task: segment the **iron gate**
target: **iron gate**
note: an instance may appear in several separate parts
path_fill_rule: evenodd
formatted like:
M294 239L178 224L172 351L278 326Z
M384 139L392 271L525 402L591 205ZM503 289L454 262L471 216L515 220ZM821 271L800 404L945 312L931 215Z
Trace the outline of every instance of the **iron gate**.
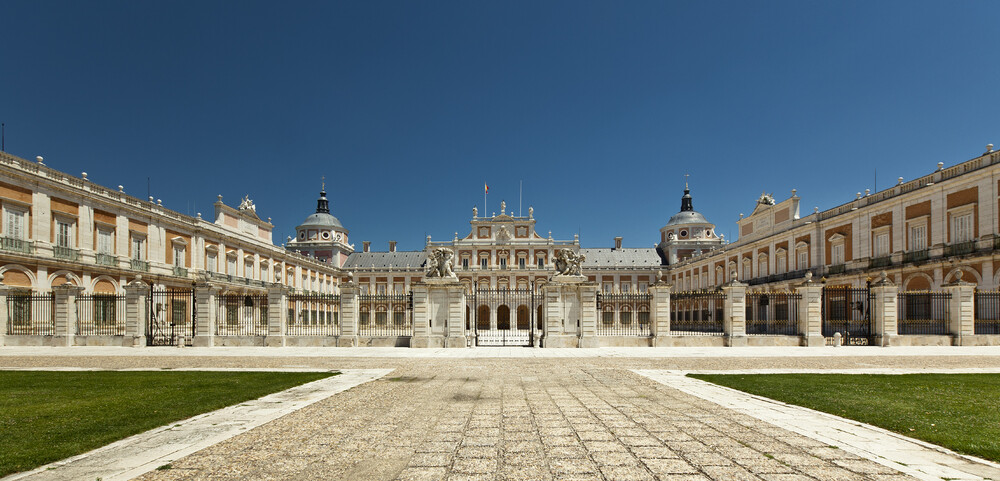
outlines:
M823 336L829 338L839 331L843 337L845 345L874 345L874 335L872 309L874 302L874 297L869 288L835 287L824 287L822 297L822 330Z
M536 308L538 300L532 289L480 289L476 286L471 296L472 322L476 346L531 346L541 333L540 326L536 325Z
M150 289L149 302L147 313L147 322L146 337L148 346L175 346L182 342L188 345L192 345L195 332L196 319L195 310L195 294L193 289L176 289L156 290Z

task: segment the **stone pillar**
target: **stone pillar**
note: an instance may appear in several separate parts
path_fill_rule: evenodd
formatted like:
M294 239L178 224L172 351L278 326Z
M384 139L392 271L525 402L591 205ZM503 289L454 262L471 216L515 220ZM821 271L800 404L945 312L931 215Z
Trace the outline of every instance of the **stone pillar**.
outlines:
M597 283L588 283L580 284L579 288L580 316L580 340L579 347L586 348L599 347L599 342L596 330L598 316L597 305L597 297L598 287Z
M126 328L123 342L124 346L141 347L147 346L146 331L148 314L147 312L149 300L150 286L144 283L138 279L130 283L125 286L126 298Z
M413 309L412 314L413 330L413 334L410 345L411 348L424 348L431 347L430 334L431 311L430 300L430 289L428 285L421 283L411 285L411 290L413 298Z
M7 299L8 294L11 289L9 286L2 284L3 276L0 272L0 346L4 346L8 327L9 317Z
M454 278L430 278L412 285L413 300L414 336L411 342L411 347L421 348L436 347L466 347L467 339L465 333L465 297L464 286Z
M543 347L597 347L596 331L597 314L596 303L597 284L588 282L585 276L560 275L553 277L551 282L543 287L546 306L546 331L543 338Z
M871 293L874 298L872 302L871 312L875 337L875 344L881 346L890 346L898 336L898 310L897 306L898 292L898 287L887 277L887 273L883 271L880 280L871 285Z
M265 346L276 347L281 347L285 346L285 319L287 315L286 311L288 290L284 287L269 287L267 293L268 307L267 316L268 330L265 339Z
M352 282L341 286L341 333L336 344L340 347L353 347L358 345L358 298L359 290L356 284ZM373 322L370 318L369 322Z
M746 285L734 279L734 280L724 285L722 289L725 294L723 321L726 346L743 346L747 345L746 333Z
M798 307L798 331L802 338L802 344L808 347L825 346L825 340L822 334L822 285L812 282L812 272L807 272L805 282L795 289L800 296Z
M460 283L454 282L442 288L446 291L447 307L447 316L445 322L446 334L445 347L452 348L465 348L468 344L465 327L466 311L466 299L464 286Z
M963 273L960 269L956 274L955 282L943 286L944 291L950 294L948 320L949 333L954 337L953 345L963 345L969 342L968 336L975 336L974 322L975 314L975 284L961 281Z
M53 287L54 297L54 309L55 313L54 320L54 329L53 346L73 346L74 336L77 330L76 326L77 322L76 299L84 288L68 284Z
M216 310L217 304L216 299L220 289L209 283L199 283L195 285L195 311L197 320L195 328L195 336L193 342L193 346L200 347L210 347L214 346L214 340L216 329Z
M650 305L650 327L652 339L652 346L656 347L669 345L667 339L670 335L671 286L662 282L658 282L649 287L651 296Z

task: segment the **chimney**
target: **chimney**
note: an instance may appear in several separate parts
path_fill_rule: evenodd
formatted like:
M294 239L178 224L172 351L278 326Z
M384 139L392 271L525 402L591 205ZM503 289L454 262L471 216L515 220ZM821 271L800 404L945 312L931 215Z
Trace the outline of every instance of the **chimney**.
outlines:
M363 241L363 252L370 252L370 241Z
M617 236L615 237L614 238L614 249L619 251L622 247L622 241L623 237L621 236Z
M389 252L396 252L396 246L397 242L395 241L389 241Z

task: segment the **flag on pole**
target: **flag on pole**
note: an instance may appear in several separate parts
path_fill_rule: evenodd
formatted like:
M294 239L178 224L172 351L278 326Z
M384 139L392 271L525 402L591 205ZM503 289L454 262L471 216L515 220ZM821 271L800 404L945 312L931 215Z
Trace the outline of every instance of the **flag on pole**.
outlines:
M488 185L484 183L484 194L488 194Z

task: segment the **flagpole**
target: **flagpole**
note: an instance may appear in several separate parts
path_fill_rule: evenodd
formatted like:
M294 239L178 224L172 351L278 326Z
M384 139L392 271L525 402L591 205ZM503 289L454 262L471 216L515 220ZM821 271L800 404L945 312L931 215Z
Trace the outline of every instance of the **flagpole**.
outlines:
M522 216L522 196L523 184L523 180L522 180L520 181L519 182L519 217Z

